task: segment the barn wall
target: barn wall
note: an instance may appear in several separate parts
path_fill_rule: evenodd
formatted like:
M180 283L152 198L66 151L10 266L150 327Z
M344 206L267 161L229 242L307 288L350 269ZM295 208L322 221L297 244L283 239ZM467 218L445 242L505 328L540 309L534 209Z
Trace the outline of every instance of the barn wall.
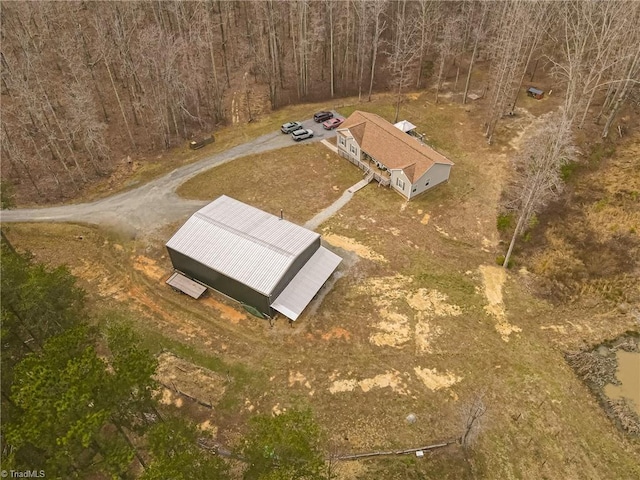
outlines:
M321 245L320 237L317 239L298 256L280 280L272 292L271 297L272 301L276 299L278 296L313 255Z
M202 264L187 256L167 247L168 252L174 268L218 291L238 301L254 307L261 312L272 317L272 310L270 307L269 297L262 294L256 291L244 284L228 277Z

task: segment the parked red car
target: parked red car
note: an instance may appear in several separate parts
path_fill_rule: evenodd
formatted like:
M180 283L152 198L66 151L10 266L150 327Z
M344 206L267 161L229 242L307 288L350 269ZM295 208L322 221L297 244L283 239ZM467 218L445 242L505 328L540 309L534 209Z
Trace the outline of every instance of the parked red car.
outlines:
M344 118L333 118L329 120L328 120L322 124L324 129L329 130L337 128L340 125L344 122Z

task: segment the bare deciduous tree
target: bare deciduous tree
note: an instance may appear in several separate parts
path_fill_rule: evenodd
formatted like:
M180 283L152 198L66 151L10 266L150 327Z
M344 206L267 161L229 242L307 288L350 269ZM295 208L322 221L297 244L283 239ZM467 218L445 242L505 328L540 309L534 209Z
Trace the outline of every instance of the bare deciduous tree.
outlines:
M381 36L386 28L386 23L382 17L387 5L388 0L372 0L372 6L371 15L372 13L374 27L372 41L372 50L371 63L370 80L368 97L368 101L371 101L371 98L374 80L375 71L379 45Z
M507 206L516 216L518 220L507 252L504 260L503 267L507 268L517 238L534 215L551 200L557 197L563 187L561 172L561 167L574 159L574 149L571 128L571 119L566 116L565 111L543 115L525 132L526 138L516 159L516 172L511 191L511 200Z
M461 412L463 431L460 440L461 445L466 449L470 447L476 440L483 427L483 424L486 418L487 408L484 403L484 394L478 394L472 400L461 407Z
M414 68L419 55L417 44L419 33L418 25L415 18L406 16L399 13L396 20L395 29L396 34L394 42L390 47L388 54L388 67L390 74L390 84L396 93L396 99L395 118L394 122L398 121L399 112L402 95L402 90L410 84L410 72Z

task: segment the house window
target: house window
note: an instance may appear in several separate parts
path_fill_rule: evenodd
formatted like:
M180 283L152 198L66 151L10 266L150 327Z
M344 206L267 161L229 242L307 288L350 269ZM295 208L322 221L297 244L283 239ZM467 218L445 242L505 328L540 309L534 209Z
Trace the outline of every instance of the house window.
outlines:
M357 155L357 149L354 145L350 145L350 149L351 153L355 155L356 153Z
M396 185L401 188L400 189L404 190L405 186L405 182L399 178L396 179Z
M346 147L346 138L341 135L339 135L338 140L340 144L341 145Z

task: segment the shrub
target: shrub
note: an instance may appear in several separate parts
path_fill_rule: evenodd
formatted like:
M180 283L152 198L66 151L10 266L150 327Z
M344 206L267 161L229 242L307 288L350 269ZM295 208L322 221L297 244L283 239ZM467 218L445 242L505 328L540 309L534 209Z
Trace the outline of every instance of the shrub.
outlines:
M497 219L497 223L496 223L498 231L502 232L506 231L512 227L513 219L513 213L504 213L498 215Z
M495 260L497 265L503 266L504 264L505 259L505 255L498 255ZM512 268L514 265L513 257L511 258L510 258L508 263L507 268Z

